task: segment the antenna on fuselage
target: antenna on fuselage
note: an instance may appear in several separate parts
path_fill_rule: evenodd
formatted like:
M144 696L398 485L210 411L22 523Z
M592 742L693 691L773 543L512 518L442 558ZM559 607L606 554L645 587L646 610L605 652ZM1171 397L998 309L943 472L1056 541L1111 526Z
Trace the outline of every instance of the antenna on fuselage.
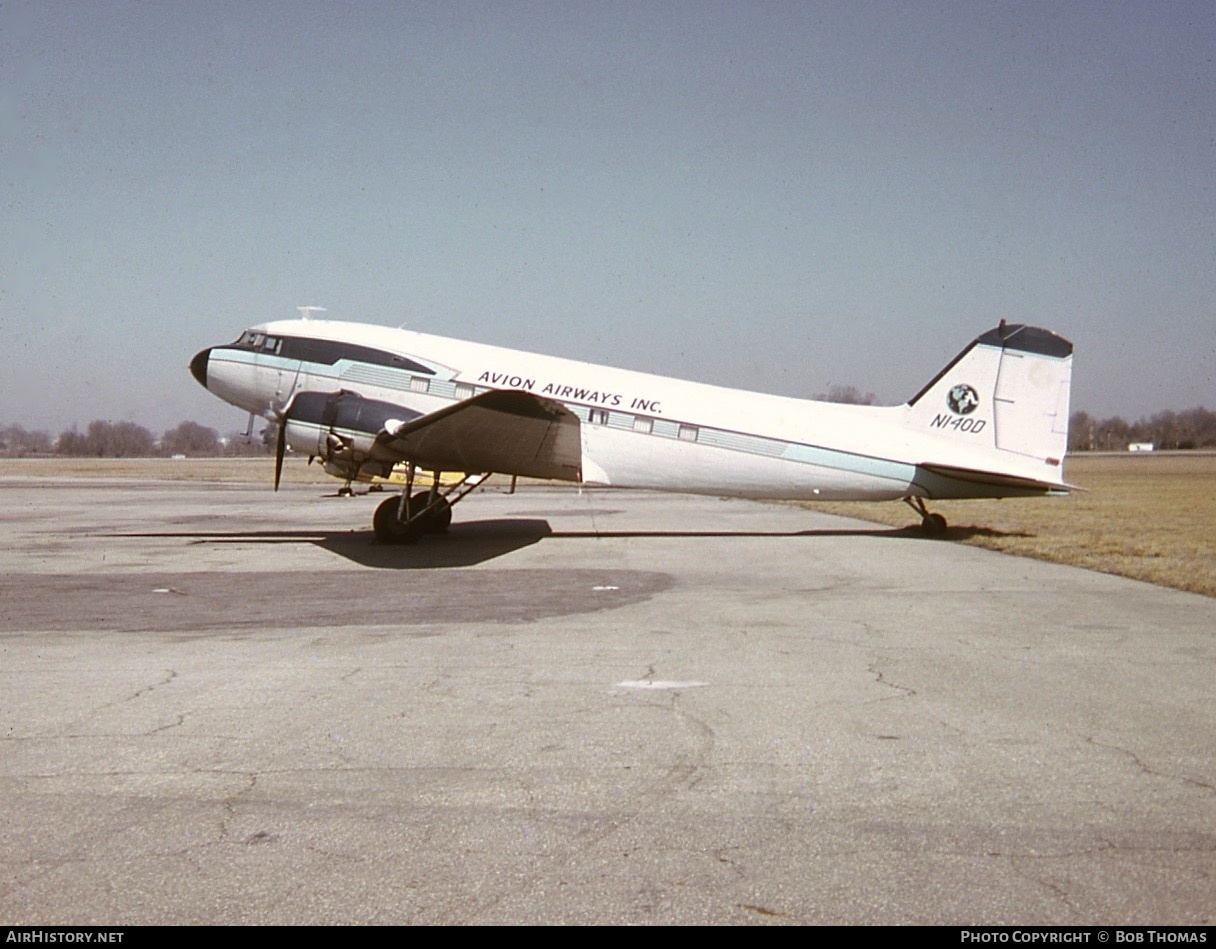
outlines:
M326 312L326 308L318 306L299 306L295 308L300 312L302 320L309 320L314 312Z

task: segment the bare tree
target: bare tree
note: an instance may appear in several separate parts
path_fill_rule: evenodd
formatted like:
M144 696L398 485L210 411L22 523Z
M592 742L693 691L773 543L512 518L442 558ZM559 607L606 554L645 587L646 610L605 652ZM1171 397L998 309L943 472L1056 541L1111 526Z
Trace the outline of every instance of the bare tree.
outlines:
M1084 410L1072 414L1069 421L1068 446L1068 452L1091 451L1095 449L1095 421Z
M135 423L129 422L113 423L101 420L93 420L83 435L74 428L60 434L54 450L63 455L105 457L147 457L155 454L153 436L149 430Z
M264 433L254 434L248 437L242 432L235 432L227 435L223 440L223 452L226 456L237 457L264 456L273 453L273 434L268 444L264 437ZM271 426L267 426L266 430L272 430Z
M48 434L44 431L30 431L19 425L11 425L0 429L0 455L18 458L38 454L45 454L51 451L51 441Z
M1181 412L1165 411L1130 424L1118 416L1098 421L1084 412L1074 413L1070 418L1069 451L1124 451L1131 442L1148 442L1162 450L1184 450L1216 447L1216 413L1200 407Z
M829 386L828 392L817 394L814 398L818 401L863 405L875 405L877 400L873 392L863 394L857 387L850 385L834 385Z
M215 456L221 453L218 433L213 429L191 421L184 421L176 427L164 433L160 441L161 452L170 455L183 454L189 456Z

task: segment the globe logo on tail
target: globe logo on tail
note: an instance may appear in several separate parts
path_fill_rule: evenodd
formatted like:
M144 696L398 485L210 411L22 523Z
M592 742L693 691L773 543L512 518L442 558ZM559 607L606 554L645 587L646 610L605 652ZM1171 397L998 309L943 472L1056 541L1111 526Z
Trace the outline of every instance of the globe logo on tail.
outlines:
M947 404L950 410L958 415L967 415L973 412L979 405L978 394L974 388L966 384L960 384L952 387L947 394Z

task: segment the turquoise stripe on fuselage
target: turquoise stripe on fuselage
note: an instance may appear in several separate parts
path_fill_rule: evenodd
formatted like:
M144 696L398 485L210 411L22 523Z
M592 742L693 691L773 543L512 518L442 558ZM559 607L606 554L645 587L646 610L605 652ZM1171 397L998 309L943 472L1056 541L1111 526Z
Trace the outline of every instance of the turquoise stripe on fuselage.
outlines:
M915 465L874 456L859 455L817 446L716 428L699 423L665 419L650 433L650 437L676 439L681 424L695 425L699 429L697 443L756 456L775 458L818 467L863 474L903 484L912 483L918 471ZM271 354L237 349L223 349L223 357L230 361L274 370L306 373L310 378L332 380L335 384L362 383L409 393L412 373L343 359L331 364L301 362ZM453 382L446 385L432 385L428 394L455 400ZM611 427L627 429L632 426L625 418L650 417L612 411L612 421L621 420ZM561 403L584 418L589 407L580 403ZM490 387L474 386L474 393L486 392ZM440 381L439 375L430 378L432 383Z

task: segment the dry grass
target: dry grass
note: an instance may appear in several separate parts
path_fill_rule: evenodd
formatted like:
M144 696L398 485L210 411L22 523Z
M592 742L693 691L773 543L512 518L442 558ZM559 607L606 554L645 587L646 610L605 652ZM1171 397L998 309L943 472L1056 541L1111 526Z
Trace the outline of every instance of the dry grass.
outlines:
M930 509L945 515L950 525L948 538L999 551L1111 573L1216 597L1216 454L1180 454L1071 456L1066 462L1067 480L1087 490L1062 498L930 502ZM812 508L900 527L918 523L916 515L901 503L844 502L833 504L806 504Z
M1067 459L1067 480L1086 489L1069 497L1025 500L933 502L930 508L943 514L950 523L948 538L999 551L1108 572L1216 597L1216 454L1180 454L1074 456ZM0 477L102 478L247 483L272 483L273 458L234 459L0 459ZM841 502L805 505L810 508L901 527L917 523L916 516L901 503ZM337 485L320 467L293 457L286 459L283 482Z
M170 459L162 458L120 459L58 458L0 459L0 477L71 478L228 483L264 483L270 490L274 475L274 458L267 457ZM306 458L289 456L285 458L282 476L282 484L315 484L339 487L341 483L325 473L321 464L308 465ZM495 476L491 484L508 484L510 479L505 476Z
M52 477L114 479L134 479L228 483L273 482L274 460L268 456L249 458L168 459L164 458L129 459L51 458L0 459L0 477ZM319 465L308 466L304 458L287 458L284 465L283 483L334 483Z

